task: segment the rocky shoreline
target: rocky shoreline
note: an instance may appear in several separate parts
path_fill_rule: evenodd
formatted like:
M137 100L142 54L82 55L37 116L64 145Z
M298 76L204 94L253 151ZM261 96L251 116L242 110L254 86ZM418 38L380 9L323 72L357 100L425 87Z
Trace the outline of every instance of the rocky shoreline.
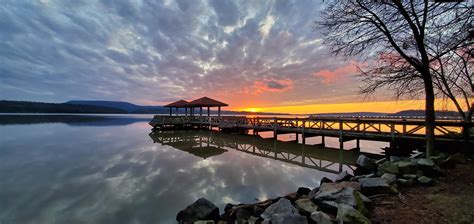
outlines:
M453 168L458 163L464 163L467 159L461 154L457 153L452 155L442 154L428 158L412 158L392 157L377 161L361 154L356 162L357 168L352 175L345 171L339 174L335 180L324 177L320 182L320 186L312 189L305 187L299 187L296 192L279 197L252 204L227 204L222 215L221 215L218 207L205 198L201 198L178 213L176 219L180 223L204 223L208 224L215 223L270 223L274 224L285 223L295 224L314 223L371 223L371 212L375 206L372 202L374 198L384 197L388 195L399 194L399 188L416 185L425 186L435 185L436 178L444 175L443 169Z

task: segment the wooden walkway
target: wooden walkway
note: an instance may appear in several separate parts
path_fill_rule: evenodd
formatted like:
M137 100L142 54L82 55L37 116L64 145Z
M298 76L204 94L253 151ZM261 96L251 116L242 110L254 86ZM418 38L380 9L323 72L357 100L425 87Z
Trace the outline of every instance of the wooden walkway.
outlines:
M267 131L272 131L276 139L278 134L295 133L297 138L301 137L303 145L307 137L322 136L323 146L325 136L339 138L341 150L345 141L356 140L357 148L359 148L359 139L389 142L394 145L401 144L401 142L424 142L425 122L421 120L355 118L295 118L273 117L255 117L233 116L214 117L166 116L156 115L149 124L154 128L160 129L212 128L216 126L219 130L232 131L244 131L251 130L255 133ZM474 141L473 122L463 122L450 120L436 121L435 133L437 142L462 142L466 144L472 144Z

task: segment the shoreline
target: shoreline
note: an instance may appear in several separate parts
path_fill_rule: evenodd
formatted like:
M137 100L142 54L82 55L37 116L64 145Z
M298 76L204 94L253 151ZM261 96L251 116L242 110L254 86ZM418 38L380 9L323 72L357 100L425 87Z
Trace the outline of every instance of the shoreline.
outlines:
M452 155L442 154L428 158L413 158L391 157L385 161L381 160L377 161L362 155L358 158L356 171L354 176L344 171L334 180L325 177L321 179L320 186L313 188L299 187L296 192L290 193L283 196L251 204L227 204L222 215L213 203L203 197L178 213L177 218L178 223L306 223L334 223L338 222L351 223L410 223L421 218L414 219L420 215L424 215L422 223L463 223L469 221L474 221L474 212L451 212L447 212L447 217L438 220L429 218L433 215L437 217L441 212L431 213L446 201L446 209L452 208L445 196L439 193L444 191L452 193L451 188L467 188L469 198L464 199L469 203L460 206L469 210L474 211L474 174L469 173L474 167L474 162L463 155L457 153ZM458 198L453 201L459 203L464 200L462 195L458 194ZM431 200L436 202L435 206L427 203ZM467 184L462 182L467 176ZM457 214L454 218L448 214ZM417 208L424 208L421 213ZM429 196L427 200L424 196ZM457 216L462 216L457 220Z

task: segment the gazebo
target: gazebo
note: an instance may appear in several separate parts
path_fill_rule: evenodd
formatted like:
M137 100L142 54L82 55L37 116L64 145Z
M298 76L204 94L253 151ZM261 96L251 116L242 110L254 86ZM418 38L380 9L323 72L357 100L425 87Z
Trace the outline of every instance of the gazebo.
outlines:
M177 101L163 106L169 108L169 113L171 117L172 115L172 109L175 108L176 108L176 115L178 115L179 109L180 108L185 108L185 113L187 116L187 109L186 104L187 106L188 102L184 100L179 100Z
M191 108L191 115L194 115L194 110L195 108L199 108L200 110L200 116L202 116L202 109L203 107L207 107L208 118L210 115L210 108L213 107L218 107L218 116L221 116L221 107L228 106L228 104L221 102L207 97L203 97L198 99L197 99L190 102L186 105L187 107Z
M176 107L176 115L178 115L178 111L180 107L185 109L185 116L188 116L187 109L190 108L190 115L193 116L195 115L194 111L195 107L200 109L200 116L202 116L202 109L207 107L207 112L208 118L210 115L210 108L215 107L219 108L218 109L218 116L221 116L221 107L228 106L228 104L212 99L208 97L204 97L197 99L190 102L184 101L186 100L180 100L166 105L163 107L168 107L170 112L170 116L172 116L172 109Z

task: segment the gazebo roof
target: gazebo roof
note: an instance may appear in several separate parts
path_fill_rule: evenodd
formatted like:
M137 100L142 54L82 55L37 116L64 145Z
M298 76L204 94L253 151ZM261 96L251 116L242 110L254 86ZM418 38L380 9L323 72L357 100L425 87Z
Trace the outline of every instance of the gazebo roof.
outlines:
M163 106L166 107L183 107L188 106L189 102L188 102L184 100L179 100L177 101Z
M185 106L198 107L213 107L224 106L228 106L228 104L206 97L202 97L202 98L197 99L190 102Z

